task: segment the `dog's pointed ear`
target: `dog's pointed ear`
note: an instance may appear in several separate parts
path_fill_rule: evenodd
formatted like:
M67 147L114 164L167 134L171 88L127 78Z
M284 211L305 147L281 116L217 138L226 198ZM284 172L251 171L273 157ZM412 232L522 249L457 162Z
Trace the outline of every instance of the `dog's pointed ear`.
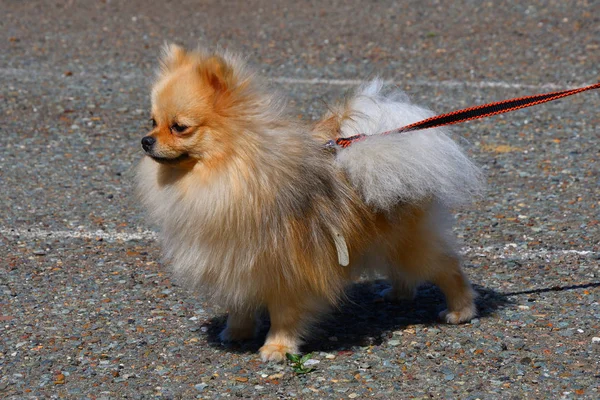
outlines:
M198 66L200 73L205 81L217 92L223 92L233 88L234 82L234 77L233 68L229 65L225 59L218 55L213 55L207 59L202 64Z
M160 61L161 71L164 73L172 70L182 65L187 62L188 56L186 50L182 47L176 44L172 43L166 43L163 47Z

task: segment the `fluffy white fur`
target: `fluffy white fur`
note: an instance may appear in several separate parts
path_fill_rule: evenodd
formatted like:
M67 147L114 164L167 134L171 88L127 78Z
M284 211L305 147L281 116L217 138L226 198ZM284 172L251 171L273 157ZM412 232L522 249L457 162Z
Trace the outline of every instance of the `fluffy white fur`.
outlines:
M435 128L401 134L380 135L372 136L338 152L337 161L368 204L382 211L388 210L399 202L414 203L433 197L447 206L453 206L471 201L472 197L481 193L483 186L482 176L479 170L466 156L458 145L448 136L446 128ZM372 135L407 125L433 116L433 112L410 103L406 95L398 90L385 95L381 80L375 80L360 88L345 106L350 118L344 118L341 127L341 136L348 137L361 133L368 135Z

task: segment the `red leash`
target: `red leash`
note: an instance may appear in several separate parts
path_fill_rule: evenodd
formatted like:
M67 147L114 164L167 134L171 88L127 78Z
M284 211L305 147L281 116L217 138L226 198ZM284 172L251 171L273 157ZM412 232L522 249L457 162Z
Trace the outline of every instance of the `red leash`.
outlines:
M580 88L566 90L511 99L472 107L432 117L403 127L380 133L378 135L384 135L396 133L402 133L424 129L433 128L446 125L450 125L500 114L544 103L586 91L600 88L600 82L595 84ZM342 137L329 141L324 145L328 148L333 148L337 146L344 148L348 147L353 143L364 139L369 135L361 134L345 138Z

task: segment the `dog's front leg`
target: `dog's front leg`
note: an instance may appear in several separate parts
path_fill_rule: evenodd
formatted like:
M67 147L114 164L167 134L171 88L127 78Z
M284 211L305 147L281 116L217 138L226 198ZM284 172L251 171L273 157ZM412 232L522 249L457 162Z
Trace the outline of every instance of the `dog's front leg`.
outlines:
M226 328L220 333L220 339L225 342L238 341L254 338L255 334L256 318L254 311L244 310L230 310L227 321Z
M298 353L302 338L306 333L312 322L323 312L326 307L326 302L309 295L305 297L290 297L279 298L273 301L268 304L268 309L270 316L271 326L264 345L260 349L260 354L263 361L274 361L279 362L284 361L287 353L294 354Z

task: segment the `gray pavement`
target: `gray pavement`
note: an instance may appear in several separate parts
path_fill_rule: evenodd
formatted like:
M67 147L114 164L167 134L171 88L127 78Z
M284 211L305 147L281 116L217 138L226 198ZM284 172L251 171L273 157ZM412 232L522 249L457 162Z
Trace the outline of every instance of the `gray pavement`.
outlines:
M226 347L217 340L227 311L171 281L168 266L162 265L155 236L133 194L132 169L141 157L139 139L149 127L149 90L160 46L167 40L190 46L225 47L246 54L250 63L288 97L294 114L307 121L318 118L324 105L347 92L357 80L380 75L406 90L414 100L440 113L484 102L597 82L600 78L600 3L594 0L517 2L441 1L224 2L220 1L6 1L0 2L0 116L0 398L300 398L482 398L600 398L600 93L596 92L456 127L475 161L484 168L490 187L484 199L457 212L457 232L464 244L466 270L479 292L480 318L461 326L445 326L434 319L444 302L434 287L423 286L415 301L395 305L382 302L376 294L386 283L358 283L350 292L351 301L323 322L303 350L312 351L317 371L297 376L290 367L262 364L255 353L261 340Z

